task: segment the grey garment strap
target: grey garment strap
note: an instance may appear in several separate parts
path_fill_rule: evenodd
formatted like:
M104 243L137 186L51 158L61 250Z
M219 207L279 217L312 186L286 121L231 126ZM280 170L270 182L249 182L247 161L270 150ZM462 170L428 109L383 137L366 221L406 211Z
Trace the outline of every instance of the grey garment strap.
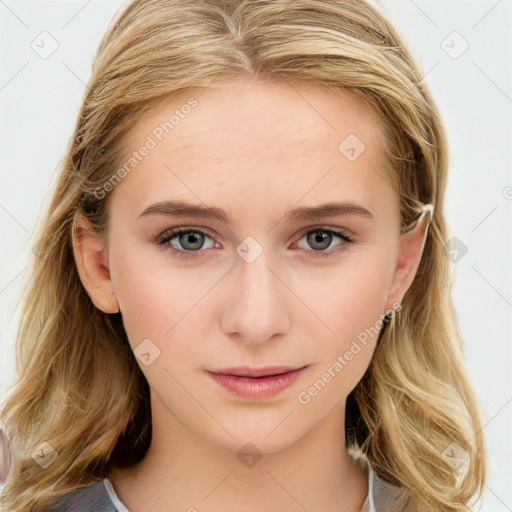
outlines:
M379 477L373 470L371 466L369 466L370 476L370 484L369 495L370 507L372 512L400 512L401 508L398 496L399 496L400 488L394 486Z
M103 480L90 485L83 489L75 492L65 497L59 501L55 508L51 509L51 512L118 512L113 504L105 488Z
M403 506L399 497L401 488L394 486L378 476L374 470L367 457L359 450L349 448L348 451L355 461L366 473L368 477L368 493L367 498L363 504L362 512L401 512Z

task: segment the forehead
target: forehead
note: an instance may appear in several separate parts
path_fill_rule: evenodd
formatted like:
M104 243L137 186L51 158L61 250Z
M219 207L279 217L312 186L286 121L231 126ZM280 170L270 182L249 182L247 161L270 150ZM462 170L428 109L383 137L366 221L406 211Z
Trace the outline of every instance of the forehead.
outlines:
M281 83L239 79L235 81L217 82L214 87L189 90L160 103L151 109L140 119L136 130L131 130L123 141L122 148L127 149L136 144L141 134L156 132L155 136L173 140L173 149L194 147L199 140L206 150L213 149L218 153L227 152L226 146L217 143L229 135L231 152L237 145L243 149L265 142L267 149L281 152L285 148L305 145L318 150L319 155L323 149L337 149L337 142L341 141L349 128L352 133L369 142L375 142L379 139L378 116L355 95L347 91L333 91L322 85L306 83ZM165 125L172 118L171 129L166 131L160 124ZM190 108L190 98L194 98L196 105Z
M214 87L192 90L162 102L147 112L122 141L122 165L132 154L150 141L152 147L117 188L130 186L137 191L137 196L146 200L166 199L165 195L190 197L195 190L203 201L216 198L237 200L233 196L233 186L238 198L259 193L269 200L278 198L282 204L286 196L296 200L305 195L324 197L326 192L343 199L344 193L369 202L378 201L386 182L378 116L366 107L351 93L332 91L320 85L239 80L217 83Z

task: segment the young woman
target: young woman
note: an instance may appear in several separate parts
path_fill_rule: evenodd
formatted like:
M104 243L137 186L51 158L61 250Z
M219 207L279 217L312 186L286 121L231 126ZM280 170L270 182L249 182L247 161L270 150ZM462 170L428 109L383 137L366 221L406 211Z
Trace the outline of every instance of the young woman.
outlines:
M138 0L129 4L113 21L98 50L81 112L51 199L40 222L19 331L18 378L4 407L4 423L13 445L16 466L0 502L10 512L51 510L172 511L467 511L481 498L487 466L479 407L464 368L461 340L451 296L452 277L445 247L448 235L443 209L449 156L442 122L417 65L394 27L371 3L359 0L197 0Z

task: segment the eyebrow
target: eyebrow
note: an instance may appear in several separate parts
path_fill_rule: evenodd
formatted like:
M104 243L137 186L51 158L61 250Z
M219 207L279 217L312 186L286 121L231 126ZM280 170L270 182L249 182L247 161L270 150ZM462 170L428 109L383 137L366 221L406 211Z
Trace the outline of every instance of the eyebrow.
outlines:
M181 217L211 218L216 219L224 223L229 224L232 219L231 213L217 207L191 203L183 200L171 200L153 204L146 208L139 216L139 218L151 215L165 215ZM326 217L347 214L355 214L375 222L375 217L371 211L363 206L352 202L329 202L313 207L301 207L293 209L288 208L283 215L284 222L302 222L315 221Z

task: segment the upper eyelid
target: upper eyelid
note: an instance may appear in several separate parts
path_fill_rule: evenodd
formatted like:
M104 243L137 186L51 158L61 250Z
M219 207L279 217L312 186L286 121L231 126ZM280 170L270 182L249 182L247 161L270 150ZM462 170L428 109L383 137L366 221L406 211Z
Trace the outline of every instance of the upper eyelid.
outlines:
M213 232L206 228L193 227L183 226L176 226L178 227L170 228L166 229L156 236L156 239L159 239L169 237L173 237L177 235L181 232L199 232L205 234L213 239L216 235Z

